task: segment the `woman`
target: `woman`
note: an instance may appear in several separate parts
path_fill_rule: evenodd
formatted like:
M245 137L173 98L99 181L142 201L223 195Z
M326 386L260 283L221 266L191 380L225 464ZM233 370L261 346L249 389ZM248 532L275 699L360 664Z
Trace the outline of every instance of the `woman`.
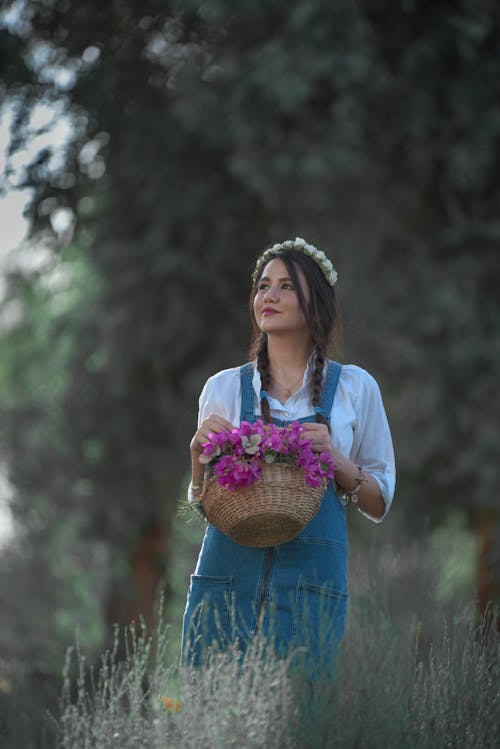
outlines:
M184 619L182 653L184 663L198 664L211 649L235 643L242 653L257 632L262 633L278 655L305 652L312 665L334 656L343 635L347 600L347 544L345 508L351 501L369 519L379 523L388 512L394 491L395 471L391 437L378 386L368 373L355 365L341 365L326 358L340 336L335 291L337 275L325 254L299 238L268 247L257 261L251 298L253 333L249 364L220 372L207 380L200 397L198 428L191 441L192 475L190 490L193 499L202 491L203 465L198 461L209 433L229 429L244 420L252 422L259 418L282 425L298 419L305 424L304 438L311 440L316 452L330 451L335 465L335 487L328 487L317 514L295 539L272 548L250 548L239 545L209 524L195 571L191 579Z

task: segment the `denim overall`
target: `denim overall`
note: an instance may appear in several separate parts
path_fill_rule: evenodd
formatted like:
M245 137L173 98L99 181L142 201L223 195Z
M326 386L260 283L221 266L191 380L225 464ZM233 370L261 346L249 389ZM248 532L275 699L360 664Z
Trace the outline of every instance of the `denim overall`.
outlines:
M212 525L208 525L195 571L191 578L183 624L182 663L199 665L214 648L223 648L236 641L242 654L256 633L262 633L277 655L285 657L292 653L305 654L309 670L334 669L334 659L343 636L347 601L347 540L345 511L330 482L317 513L296 538L278 546L265 548L245 547L233 541ZM242 398L240 421L254 422L257 418L254 411L253 369L251 363L240 367ZM341 369L339 364L330 361L322 393L321 412L329 418ZM314 414L298 421L311 422L317 420ZM273 419L274 424L283 426L291 422Z

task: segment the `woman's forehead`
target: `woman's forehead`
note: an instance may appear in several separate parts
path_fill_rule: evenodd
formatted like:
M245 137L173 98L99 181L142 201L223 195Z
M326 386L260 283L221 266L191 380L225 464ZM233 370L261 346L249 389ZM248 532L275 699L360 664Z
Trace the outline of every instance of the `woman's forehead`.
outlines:
M288 270L285 264L281 258L273 258L265 264L262 272L262 276L274 277L285 276L289 276Z
M261 277L267 277L275 279L286 278L290 278L290 274L284 261L280 258L273 258L267 262L263 269ZM304 274L302 270L298 265L294 263L294 269L298 277L302 287L307 287L307 282Z

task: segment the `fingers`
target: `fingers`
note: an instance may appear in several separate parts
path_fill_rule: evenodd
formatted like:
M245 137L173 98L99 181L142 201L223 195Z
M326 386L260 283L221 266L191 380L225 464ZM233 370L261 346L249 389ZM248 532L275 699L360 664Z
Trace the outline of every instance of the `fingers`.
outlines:
M329 451L331 447L331 439L326 425L312 422L303 424L305 429L301 436L304 439L311 441L311 447L316 452L322 452Z
M329 436L328 427L324 424L310 422L312 423L304 423L303 425L305 429L301 436L306 439L311 439L318 440L326 436L330 437Z
M207 433L212 432L218 433L224 430L233 430L233 425L228 420L216 414L211 414L205 419L204 419L199 429L200 429Z
M219 433L225 430L229 431L233 429L233 425L226 419L216 414L211 414L203 420L195 434L191 443L191 448L201 452L203 444L208 441L210 433Z

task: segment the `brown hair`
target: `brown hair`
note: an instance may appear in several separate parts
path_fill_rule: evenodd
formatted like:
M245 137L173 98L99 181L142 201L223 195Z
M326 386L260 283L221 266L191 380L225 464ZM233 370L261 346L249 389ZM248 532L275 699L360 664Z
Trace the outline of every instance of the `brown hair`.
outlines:
M279 258L284 262L296 291L300 307L308 324L315 354L315 365L311 383L311 398L313 407L319 408L323 383L323 369L325 360L329 353L338 350L340 339L340 321L335 289L326 280L318 264L304 253L293 250L280 249L272 252L270 259ZM250 311L252 323L252 336L249 352L250 359L255 360L261 377L262 389L267 391L271 383L271 376L267 345L267 334L259 329L253 310L253 302L258 288L258 284L267 263L263 263L255 280L250 297ZM306 302L296 268L297 266L303 271L309 288L309 303ZM267 423L271 421L269 402L265 396L261 401L261 409L263 420ZM322 414L317 412L315 421L326 424L330 430L329 422Z

